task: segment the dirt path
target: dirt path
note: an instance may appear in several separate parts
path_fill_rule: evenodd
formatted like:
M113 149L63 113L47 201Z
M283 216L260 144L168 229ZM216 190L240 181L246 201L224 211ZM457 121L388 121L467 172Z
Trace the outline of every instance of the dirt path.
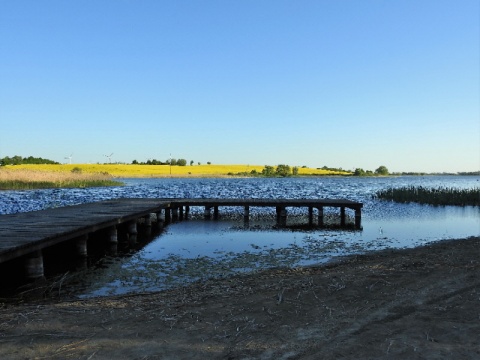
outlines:
M358 256L324 267L266 271L259 274L207 282L169 291L150 294L71 301L30 302L17 305L0 304L0 359L283 359L406 359L480 359L480 237L464 240L447 241L414 250L385 251L366 256Z

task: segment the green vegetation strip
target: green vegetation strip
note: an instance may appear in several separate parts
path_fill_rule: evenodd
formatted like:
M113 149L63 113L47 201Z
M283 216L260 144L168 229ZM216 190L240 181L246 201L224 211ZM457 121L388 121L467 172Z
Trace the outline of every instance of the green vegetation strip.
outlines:
M439 205L473 206L480 206L480 188L466 189L461 189L441 187L437 188L430 188L410 186L411 187L393 188L379 191L376 195L379 199L390 200L403 203L413 202L422 204Z

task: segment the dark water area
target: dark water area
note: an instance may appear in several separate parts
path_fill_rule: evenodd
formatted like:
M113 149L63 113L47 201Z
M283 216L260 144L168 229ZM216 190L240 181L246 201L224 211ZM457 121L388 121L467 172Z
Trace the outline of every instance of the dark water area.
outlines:
M363 202L361 231L334 229L308 229L296 228L278 229L273 227L274 210L266 208L251 208L252 221L247 229L242 224L242 208L220 208L220 221L208 221L201 219L202 209L192 208L192 220L171 224L161 231L145 237L135 250L120 252L124 256L102 256L81 271L69 274L69 280L64 283L64 290L71 283L79 297L159 290L210 277L222 277L237 273L257 271L268 268L286 266L290 267L321 264L340 256L363 253L378 249L412 247L439 240L461 238L480 235L480 207L433 206L413 204L400 204L379 200L374 197L377 191L394 187L417 186L468 189L480 187L480 176L407 176L403 177L367 178L337 177L263 179L257 178L195 179L123 179L125 186L108 188L37 190L21 191L0 191L0 214L30 211L117 198L340 198ZM290 221L305 221L306 209L288 209ZM338 209L325 208L326 216L336 221Z

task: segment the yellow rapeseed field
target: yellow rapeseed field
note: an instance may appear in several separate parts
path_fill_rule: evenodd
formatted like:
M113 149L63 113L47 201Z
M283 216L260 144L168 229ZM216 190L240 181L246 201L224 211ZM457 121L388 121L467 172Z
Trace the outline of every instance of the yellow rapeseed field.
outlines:
M5 169L11 172L22 171L28 171L34 174L43 172L54 173L71 173L74 168L80 169L82 174L107 173L116 178L131 178L178 177L222 177L231 176L228 174L249 173L254 170L260 173L264 169L264 165L216 165L212 164L208 165L179 166L159 165L108 164L62 164L58 165L44 164L36 164L34 165L20 165L6 166ZM299 175L347 175L347 172L338 172L321 169L305 168L299 168Z

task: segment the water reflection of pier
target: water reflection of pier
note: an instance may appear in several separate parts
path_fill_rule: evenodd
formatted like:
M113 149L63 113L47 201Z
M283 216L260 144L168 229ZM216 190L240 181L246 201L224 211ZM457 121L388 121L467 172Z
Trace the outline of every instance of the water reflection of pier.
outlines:
M73 247L78 257L87 257L89 242L102 240L114 248L118 242L119 232L124 236L128 237L130 242L135 242L138 223L147 228L152 227L152 221L158 226L163 226L163 223L188 218L191 207L203 207L205 218L211 218L218 219L220 207L243 207L244 221L248 223L250 216L250 207L270 207L276 209L276 224L281 227L287 225L287 208L298 207L308 208L308 220L310 226L314 226L314 219L316 215L318 227L324 227L324 207L340 208L340 226L346 226L346 208L354 211L354 225L356 229L361 229L361 215L362 203L341 199L118 199L98 202L31 212L4 215L0 215L0 264L15 261L23 264L25 278L33 280L44 276L44 262L43 251L58 245Z

